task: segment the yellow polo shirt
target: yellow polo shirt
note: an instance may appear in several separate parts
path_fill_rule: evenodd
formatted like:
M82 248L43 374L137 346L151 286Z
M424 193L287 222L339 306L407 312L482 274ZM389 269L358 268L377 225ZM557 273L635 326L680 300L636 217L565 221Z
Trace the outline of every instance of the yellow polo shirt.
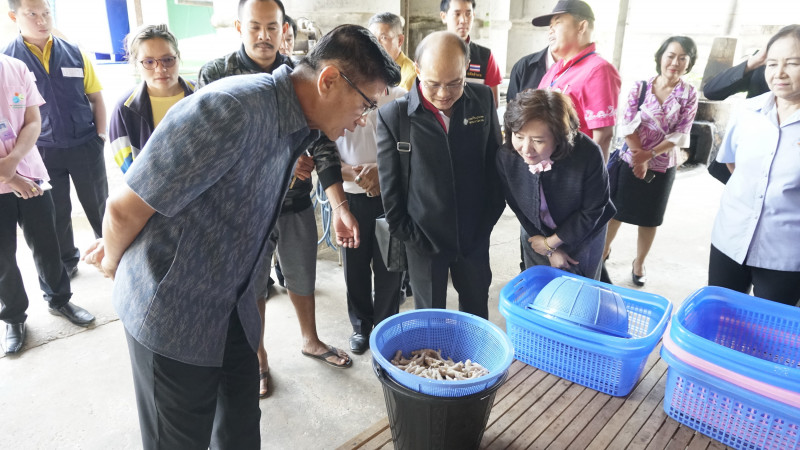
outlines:
M84 89L86 94L90 94L101 91L102 87L95 73L92 65L86 54L81 50L84 66ZM29 50L40 60L45 70L49 73L49 60L51 55L52 43L52 35L51 35L44 47L44 51L40 50L37 46L24 41Z
M416 72L413 61L409 58L401 51L396 60L394 61L401 67L401 83L397 86L401 87L407 91L410 91L416 77Z

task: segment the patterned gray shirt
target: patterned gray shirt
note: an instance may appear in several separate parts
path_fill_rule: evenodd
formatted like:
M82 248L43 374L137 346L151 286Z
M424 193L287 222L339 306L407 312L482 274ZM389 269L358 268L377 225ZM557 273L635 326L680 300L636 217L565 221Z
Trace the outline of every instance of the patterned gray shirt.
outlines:
M262 273L260 265L268 262L261 256L271 251L267 239L274 225L297 158L320 134L310 131L289 77L291 69L283 65L270 74L246 75L221 80L206 87L172 107L124 177L126 182L156 212L124 254L118 269L113 294L114 305L127 331L140 343L154 352L186 363L203 366L221 366L230 315L237 311L251 347L257 349L260 327L254 288L254 275Z

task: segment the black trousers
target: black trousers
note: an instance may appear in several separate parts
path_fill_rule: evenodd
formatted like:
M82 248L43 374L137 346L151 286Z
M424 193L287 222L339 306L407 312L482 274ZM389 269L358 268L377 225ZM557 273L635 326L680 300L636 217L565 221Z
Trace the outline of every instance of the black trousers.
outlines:
M68 303L72 295L69 278L60 258L58 242L56 237L53 201L49 191L45 191L44 195L25 200L17 197L12 193L0 194L0 301L3 307L0 311L0 319L8 323L20 323L25 321L27 317L26 312L29 302L16 260L17 238L17 223L22 228L25 239L32 252L44 298L54 308Z
M708 285L723 287L748 294L752 285L754 296L789 305L796 306L800 300L800 272L782 271L759 268L740 264L730 258L712 245L710 253Z
M416 308L446 308L446 299L448 280L448 273L452 279L453 285L459 296L459 310L488 319L488 292L492 277L489 258L489 237L487 236L477 244L469 254L460 256L456 261L450 261L446 258L431 256L420 253L411 245L406 245L410 280Z
M260 448L260 411L258 401L258 360L255 352L249 345L235 309L231 315L222 367L205 367L188 364L154 353L139 343L126 331L134 382L143 446L145 450L157 449L182 450L219 449L244 450Z
M38 147L51 180L53 201L55 208L55 220L62 261L68 269L75 267L79 261L80 253L74 243L71 215L72 211L70 196L70 177L75 187L78 198L96 237L100 237L102 233L102 223L108 192L107 179L103 154L104 142L100 137L95 136L85 143L77 146L65 148L50 148Z
M373 327L385 319L399 312L402 273L389 272L384 265L375 235L375 219L384 213L381 197L368 197L364 194L348 194L347 198L350 211L355 217L359 225L361 243L358 248L345 248L343 254L343 262L347 294L348 315L354 331L367 336L371 333ZM373 276L374 278L374 300L373 297Z

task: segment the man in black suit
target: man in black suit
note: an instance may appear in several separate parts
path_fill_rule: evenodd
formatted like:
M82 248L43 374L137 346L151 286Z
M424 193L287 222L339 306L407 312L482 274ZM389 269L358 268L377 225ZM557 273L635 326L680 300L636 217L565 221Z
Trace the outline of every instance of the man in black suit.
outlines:
M469 60L467 45L456 34L443 31L430 34L419 44L416 54L417 80L408 95L379 109L378 132L378 169L384 207L391 232L406 243L410 280L417 308L444 308L449 274L458 293L461 310L488 319L488 289L492 279L489 261L489 238L493 227L505 208L495 164L495 157L500 141L500 130L491 89L483 85L465 82L465 68ZM406 178L401 161L401 155L408 160L407 191L404 186Z

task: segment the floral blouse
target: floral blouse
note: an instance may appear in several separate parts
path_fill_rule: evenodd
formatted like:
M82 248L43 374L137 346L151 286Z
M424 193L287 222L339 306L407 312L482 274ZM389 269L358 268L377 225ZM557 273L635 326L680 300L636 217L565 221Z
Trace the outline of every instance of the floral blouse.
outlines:
M623 118L617 130L618 135L624 137L637 132L644 150L650 150L665 140L669 140L679 147L684 148L689 147L691 127L697 111L698 101L697 90L682 79L661 105L652 90L654 77L647 81L647 92L639 112L637 108L641 86L641 82L637 82L629 93ZM660 172L664 172L677 164L677 156L675 151L669 151L653 158L649 163L649 169ZM626 162L631 163L631 155L629 151L621 156Z

